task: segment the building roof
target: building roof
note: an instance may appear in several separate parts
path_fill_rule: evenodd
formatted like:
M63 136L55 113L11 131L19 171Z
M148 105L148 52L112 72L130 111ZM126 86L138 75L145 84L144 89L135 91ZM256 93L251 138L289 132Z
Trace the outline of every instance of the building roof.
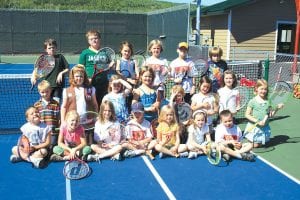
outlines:
M258 0L226 0L228 1L221 2L210 6L204 7L201 8L201 15L214 15L226 13L233 8L241 6L244 6L255 2ZM194 15L194 13L190 13L193 15Z

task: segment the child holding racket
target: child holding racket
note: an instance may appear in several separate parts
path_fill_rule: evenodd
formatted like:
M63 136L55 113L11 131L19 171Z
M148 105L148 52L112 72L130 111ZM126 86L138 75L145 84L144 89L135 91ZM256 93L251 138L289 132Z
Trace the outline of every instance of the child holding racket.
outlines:
M144 107L142 103L141 102L137 102L132 104L131 109L132 115L132 119L127 123L126 128L126 137L127 141L123 143L122 147L126 149L124 153L124 157L132 157L143 154L147 154L150 158L150 159L154 159L153 154L152 156L151 151L154 147L157 141L153 140L152 141L153 135L151 131L151 126L150 122L145 119L144 118Z
M45 53L49 56L54 57L54 65L52 71L49 71L49 72L43 79L48 81L50 84L52 89L51 93L51 97L53 97L56 101L60 103L60 100L62 96L62 92L64 85L64 76L69 70L69 65L67 61L63 55L62 54L58 54L56 53L57 47L57 43L55 39L49 38L44 41L44 47ZM35 70L34 70L31 77L31 81L32 85L35 85L37 81L37 78Z
M225 71L228 69L226 61L225 61L222 59L221 58L223 54L223 51L221 47L214 47L209 50L209 56L208 67L209 67L205 75L209 77L212 81L212 92L217 93L217 91L220 87L221 85L221 81L224 70Z
M198 110L193 113L192 124L188 126L188 134L187 147L190 152L189 153L188 158L192 159L197 157L197 156L202 154L206 154L206 148L207 142L211 142L211 136L210 138L209 128L206 122L207 120L206 112L202 110Z
M38 111L40 116L40 120L41 122L46 124L51 127L52 132L51 137L51 145L56 145L57 143L58 132L54 130L59 127L60 115L60 106L58 102L54 100L51 96L52 89L50 84L48 81L44 80L38 84L38 89L41 99L35 103L34 106Z
M92 144L91 147L96 154L92 155L88 155L87 161L99 161L104 158L109 157L113 160L121 160L121 156L120 153L122 149L121 140L124 139L120 123L117 120L113 105L110 101L104 100L100 106L100 110L98 119L95 124L94 135L94 140L95 144Z
M134 93L132 103L140 102L143 104L144 108L144 118L150 122L158 118L158 112L160 105L160 97L159 99L156 91L153 86L153 82L155 75L155 74L152 68L146 66L141 69L139 77L142 84L136 89L132 92Z
M50 158L50 160L55 161L63 161L75 159L75 157L86 159L87 155L91 153L91 149L87 144L85 133L83 126L80 125L80 119L79 114L75 111L77 110L70 110L66 115L64 123L61 125L58 140L58 145L53 148L53 153Z
M108 72L109 70L104 71L98 74L97 75L97 76L93 78L94 72L94 67L95 63L96 63L104 61L104 62L108 61L111 63L102 63L104 64L108 64L111 69L115 64L113 60L107 59L107 54L106 56L105 51L101 56L96 54L101 50L101 35L99 31L95 30L90 30L85 34L86 38L89 45L89 47L81 52L79 59L79 64L81 64L85 66L85 68L89 82L95 87L96 91L96 97L98 105L100 105L103 97L107 92L102 88L107 88L109 83L108 78Z
M192 99L191 107L194 112L199 109L204 110L207 114L207 123L210 129L210 133L212 133L212 117L213 115L218 113L219 107L218 100L217 96L213 93L211 92L212 88L212 81L206 76L204 76L200 78L199 85L199 92L193 95L191 101Z
M23 150L20 150L18 146L14 146L12 149L12 154L9 160L13 163L18 162L24 160L32 163L36 168L42 168L46 166L46 162L44 158L48 155L48 148L51 144L51 140L50 136L52 131L50 126L48 126L40 121L40 116L37 109L34 107L30 107L26 110L25 114L27 122L20 128L23 137L24 135L28 140L29 144L28 145L29 149L25 149L23 153ZM23 156L24 152L27 156L25 157Z
M279 104L274 108L272 108L268 99L268 84L266 80L261 79L257 81L254 89L256 96L248 102L246 111L245 116L249 121L245 129L246 130L251 129L253 130L249 131L245 137L250 141L254 143L254 147L258 147L264 144L270 140L271 130L269 124L268 117L274 116L277 111L283 107L283 104ZM255 128L249 128L253 126Z
M161 110L158 120L159 125L156 129L157 133L157 145L156 143L155 148L159 153L160 151L160 158L161 158L165 155L167 155L175 157L184 157L188 155L187 150L187 146L184 144L180 144L180 128L176 120L174 109L169 105L165 105Z
M252 149L252 145L251 143L242 141L242 132L240 128L236 125L233 122L233 114L228 110L224 110L220 112L220 117L221 123L216 127L215 134L215 142L219 145L222 152L236 158L251 162L254 161L254 155L250 152Z
M130 94L132 90L132 86L127 82L120 77L122 76L116 75L112 75L109 85L108 90L109 93L104 96L102 102L109 100L113 104L117 119L119 122L125 124L128 120L129 115L128 110L126 103L126 97Z
M148 67L152 68L155 74L153 81L153 86L158 92L159 96L162 100L164 93L165 87L164 85L167 78L169 72L168 69L168 61L164 58L161 57L161 53L163 52L163 45L161 41L156 39L154 39L149 43L148 48L148 52L152 55L148 58L147 58L144 64L144 66L148 66Z
M184 98L186 103L190 103L191 99L191 97L195 92L196 81L194 77L192 75L192 71L194 67L194 63L191 59L187 58L188 50L188 44L185 42L180 42L177 49L178 57L170 63L171 74L170 76L174 82L174 83L182 86L185 92Z

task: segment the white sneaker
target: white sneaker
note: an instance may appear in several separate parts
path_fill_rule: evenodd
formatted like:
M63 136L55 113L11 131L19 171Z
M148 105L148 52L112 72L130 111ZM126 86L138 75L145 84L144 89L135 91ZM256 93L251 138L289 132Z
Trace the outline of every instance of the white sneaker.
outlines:
M136 152L133 150L126 150L123 155L124 155L124 157L128 158L136 156Z
M36 168L40 168L44 167L42 166L42 162L40 162L44 159L42 158L38 158L30 157L30 160L34 167Z
M185 152L179 153L179 156L182 157L188 157L189 153L187 151Z
M159 158L161 159L165 157L165 156L161 151L159 154Z
M189 151L188 158L191 159L197 158L197 153L192 151L190 153Z
M115 161L115 160L119 161L123 158L121 158L121 154L119 153L111 157L111 160Z
M10 162L15 163L22 161L23 160L19 157L15 155L11 155L10 158Z
M95 161L101 163L100 159L99 154L93 154L95 155L89 154L87 157L87 161L91 162Z

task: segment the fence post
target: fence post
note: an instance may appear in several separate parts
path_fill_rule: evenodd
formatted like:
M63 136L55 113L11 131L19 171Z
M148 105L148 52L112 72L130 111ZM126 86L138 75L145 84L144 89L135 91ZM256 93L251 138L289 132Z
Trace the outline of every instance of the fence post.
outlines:
M269 58L269 54L267 54L267 59L263 61L265 62L263 62L264 68L264 78L268 83L269 75L269 65L270 61Z

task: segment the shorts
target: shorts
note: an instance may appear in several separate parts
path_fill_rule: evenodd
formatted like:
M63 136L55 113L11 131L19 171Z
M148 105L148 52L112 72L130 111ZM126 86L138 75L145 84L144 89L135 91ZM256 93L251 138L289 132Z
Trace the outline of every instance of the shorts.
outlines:
M54 153L58 155L63 156L64 150L63 148L57 145L57 147L56 145L53 149L53 153ZM92 151L90 146L85 146L84 148L80 150L80 154L87 155L91 153L91 151Z
M247 133L248 134L244 137L246 138L250 141L255 143L264 145L264 144L270 140L271 132L270 126L268 125L267 125L263 127L255 127L251 132ZM245 129L246 131L250 126L254 125L252 123L248 123Z

